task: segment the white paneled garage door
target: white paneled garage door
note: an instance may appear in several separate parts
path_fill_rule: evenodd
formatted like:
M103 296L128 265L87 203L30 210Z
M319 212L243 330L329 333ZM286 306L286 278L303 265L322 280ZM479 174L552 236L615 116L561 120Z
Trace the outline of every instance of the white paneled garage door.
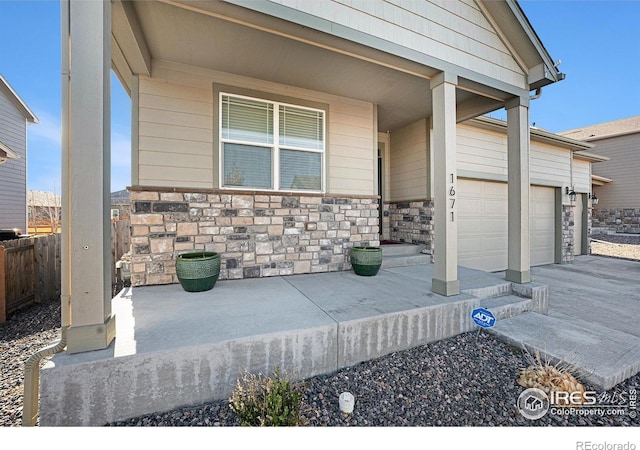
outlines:
M458 251L459 265L489 271L505 270L507 266L508 231L507 183L458 179ZM555 188L532 186L531 191L530 224L531 236L531 265L549 264L554 262L555 223Z
M554 188L535 186L531 186L530 195L530 264L533 266L554 263L555 257L554 247L555 241L555 192Z
M503 183L458 179L458 226L458 265L489 271L505 270L507 263L507 236L508 232L507 209L507 185Z

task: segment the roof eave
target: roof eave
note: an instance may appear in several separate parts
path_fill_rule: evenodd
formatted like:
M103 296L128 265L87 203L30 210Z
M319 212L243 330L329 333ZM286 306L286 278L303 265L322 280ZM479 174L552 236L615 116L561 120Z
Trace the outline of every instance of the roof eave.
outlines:
M591 162L603 162L608 161L611 159L608 157L599 155L591 153L584 151L575 151L574 154L574 158L584 160Z
M608 183L614 181L610 178L605 177L592 174L591 178L592 180L592 184L597 186L601 186Z
M38 119L16 92L0 73L0 89L9 97L12 102L16 107L22 114L29 123L39 123Z
M20 159L20 157L17 153L10 149L7 145L0 141L0 159Z
M574 152L579 152L593 148L595 145L586 142L564 137L541 129L530 127L530 133L531 139L538 141L560 146L568 149ZM470 123L481 128L493 130L495 131L506 132L507 124L505 121L484 116L481 116L467 121Z
M557 70L557 66L548 52L519 4L517 0L505 0L505 2L510 9L542 60L541 64L531 68L528 77L528 81L531 90L537 89L562 80L565 78L565 74Z

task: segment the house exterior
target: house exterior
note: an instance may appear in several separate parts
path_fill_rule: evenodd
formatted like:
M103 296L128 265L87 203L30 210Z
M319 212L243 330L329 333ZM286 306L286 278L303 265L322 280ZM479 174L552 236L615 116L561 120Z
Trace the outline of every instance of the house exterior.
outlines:
M61 196L53 192L29 190L27 193L27 199L29 230L29 234L43 234L58 233L60 225L62 210L61 206L62 202Z
M115 319L111 313L108 276L109 170L109 74L112 67L132 99L132 285L175 283L174 258L179 253L202 247L222 253L222 278L248 278L349 269L348 250L354 245L378 245L382 236L423 245L434 258L433 292L450 298L459 294L458 266L461 260L472 261L481 249L466 245L469 220L480 220L486 212L474 210L473 194L481 188L486 209L497 194L507 230L498 239L506 253L495 257L509 282L529 283L531 261L561 262L565 251L559 236L566 232L556 218L570 214L571 164L588 171L589 161L570 157L582 144L540 133L540 168L530 158L529 106L547 85L564 79L516 1L402 2L189 1L155 2L86 2L62 1L63 35L71 44L63 47L63 135L63 266L68 284L63 285L63 321L69 354L107 347L115 335ZM554 206L543 245L530 229L530 217L542 203ZM506 124L467 121L504 107L508 111ZM494 140L490 146L475 141L477 132ZM541 256L552 240L553 259ZM563 149L556 155L548 146L549 140ZM553 175L542 169L554 166Z
M27 129L28 125L39 122L37 118L2 75L0 75L0 229L18 229L27 234L28 225L27 220Z
M640 233L640 201L637 196L640 189L640 181L637 176L639 164L638 150L640 146L640 115L623 119L579 128L560 133L561 135L593 144L596 148L598 154L607 157L606 161L599 162L594 165L594 193L598 199L598 205L594 206L593 225L597 231L627 233Z
M130 194L126 189L111 193L111 221L126 220L130 220L131 202L130 198Z

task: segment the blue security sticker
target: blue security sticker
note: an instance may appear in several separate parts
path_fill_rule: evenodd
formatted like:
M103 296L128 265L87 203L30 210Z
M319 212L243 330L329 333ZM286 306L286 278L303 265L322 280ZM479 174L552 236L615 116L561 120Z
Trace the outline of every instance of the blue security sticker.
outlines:
M482 308L478 308L473 310L471 316L474 322L479 326L483 328L489 328L495 326L496 319L492 312L486 309Z

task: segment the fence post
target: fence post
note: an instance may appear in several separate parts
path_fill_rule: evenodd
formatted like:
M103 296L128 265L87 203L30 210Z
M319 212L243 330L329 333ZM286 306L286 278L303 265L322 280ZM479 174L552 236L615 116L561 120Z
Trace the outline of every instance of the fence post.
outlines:
M6 297L5 256L5 250L4 246L0 246L0 323L4 323L6 320L6 314L7 310L6 303Z

